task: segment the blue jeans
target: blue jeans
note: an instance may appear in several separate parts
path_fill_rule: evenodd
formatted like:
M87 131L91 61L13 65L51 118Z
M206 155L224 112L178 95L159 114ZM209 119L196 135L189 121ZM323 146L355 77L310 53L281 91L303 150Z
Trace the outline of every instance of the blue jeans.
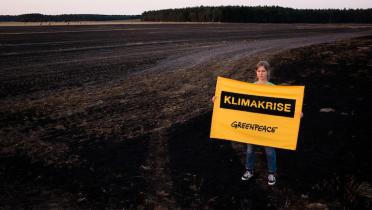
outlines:
M275 173L276 171L276 153L274 148L270 147L264 147L266 154L266 155L268 170L269 173ZM252 171L253 171L254 166L255 154L255 145L249 144L247 144L247 148L246 165L246 169Z

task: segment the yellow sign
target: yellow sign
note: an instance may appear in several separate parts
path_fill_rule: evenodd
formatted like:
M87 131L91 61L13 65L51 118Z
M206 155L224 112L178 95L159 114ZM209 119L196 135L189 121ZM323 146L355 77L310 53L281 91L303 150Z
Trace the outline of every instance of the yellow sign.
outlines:
M273 147L294 150L296 149L299 128L302 109L304 90L304 86L282 86L262 85L244 82L218 77L217 81L214 104L210 137L213 138L229 140L253 144Z

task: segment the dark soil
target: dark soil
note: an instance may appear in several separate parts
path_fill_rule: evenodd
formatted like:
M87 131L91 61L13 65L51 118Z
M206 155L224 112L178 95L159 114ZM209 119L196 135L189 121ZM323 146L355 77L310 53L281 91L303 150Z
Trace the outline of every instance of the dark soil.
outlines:
M366 199L366 192L357 187L362 183L371 183L372 179L370 175L372 171L370 165L372 157L369 153L371 132L369 128L371 112L367 110L371 107L372 57L372 36L360 38L313 46L292 50L276 56L271 60L275 65L275 71L274 75L278 83L286 83L292 85L300 84L305 86L305 94L303 111L305 115L302 121L298 150L294 153L286 152L280 154L286 164L281 167L282 173L290 180L297 180L288 184L295 189L308 191L310 196L315 199L326 199L350 208L371 208L371 200ZM323 108L332 108L335 112L319 112Z
M372 60L372 36L348 39L369 32L370 25L258 24L217 24L185 25L169 25L26 27L0 27L0 198L0 209L153 209L158 208L185 209L371 209L371 189L369 144L370 92ZM256 178L248 183L239 180L244 170L245 144L211 139L209 135L212 106L209 98L213 95L216 77L221 76L252 82L254 64L261 59L268 59L274 68L271 81L278 84L305 85L305 98L297 151L278 150L278 183L273 187L267 187L265 154L259 149L256 165ZM321 112L325 107L331 112Z

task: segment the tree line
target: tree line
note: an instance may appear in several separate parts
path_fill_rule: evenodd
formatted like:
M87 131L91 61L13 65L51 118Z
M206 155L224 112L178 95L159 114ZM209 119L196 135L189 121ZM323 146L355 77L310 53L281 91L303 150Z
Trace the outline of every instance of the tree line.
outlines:
M244 22L267 23L372 23L372 8L366 9L299 9L287 8L276 6L256 6L252 7L248 6L231 6L207 7L202 6L198 7L192 7L177 9L171 9L147 11L142 13L142 21L165 21L188 22Z
M0 21L7 22L42 22L62 22L85 21L103 21L122 20L139 19L142 17L139 15L108 15L86 14L73 14L51 15L45 15L37 13L31 13L33 14L11 15L0 15Z

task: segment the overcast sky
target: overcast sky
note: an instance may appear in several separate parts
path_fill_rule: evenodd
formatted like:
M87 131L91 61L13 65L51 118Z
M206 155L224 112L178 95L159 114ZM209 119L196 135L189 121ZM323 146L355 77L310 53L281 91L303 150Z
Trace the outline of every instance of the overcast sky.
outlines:
M286 7L299 8L364 8L362 9L372 8L372 0L265 0L267 1L259 0L205 0L161 0L157 1L145 0L0 0L1 4L0 9L0 15L15 15L27 13L58 14L120 14L131 15L140 14L144 11L161 9L200 6L241 5L249 6L266 5L270 6L275 5Z

